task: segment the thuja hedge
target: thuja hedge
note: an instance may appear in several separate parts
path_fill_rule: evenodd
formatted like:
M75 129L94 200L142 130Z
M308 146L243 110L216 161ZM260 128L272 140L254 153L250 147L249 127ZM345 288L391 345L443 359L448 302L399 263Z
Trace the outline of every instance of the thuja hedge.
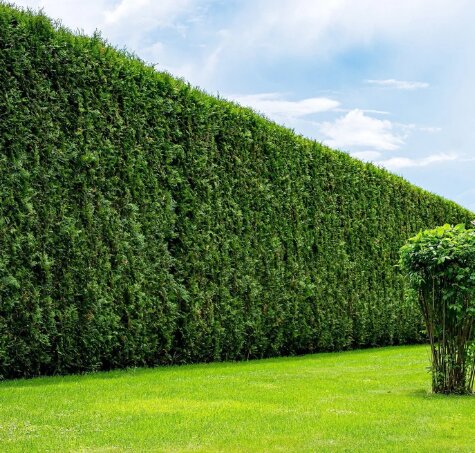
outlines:
M467 223L474 215L447 200L426 192L385 171L298 136L247 109L207 95L105 44L100 38L74 35L40 15L0 5L0 376L9 377L72 372L130 366L238 359L420 341L421 321L416 305L403 297L402 278L395 266L401 244L418 230L442 223Z

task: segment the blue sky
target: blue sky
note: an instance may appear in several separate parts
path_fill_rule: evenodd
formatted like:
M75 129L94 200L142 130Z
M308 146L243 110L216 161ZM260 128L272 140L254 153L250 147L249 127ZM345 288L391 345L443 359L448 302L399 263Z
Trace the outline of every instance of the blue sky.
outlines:
M475 211L475 26L475 2L470 0L148 0L18 0L15 4L36 9L41 8L50 16L72 29L80 29L89 34L98 29L112 45L130 50L157 68L181 77L213 94L235 100L256 110L304 135L385 167L424 188L454 200Z

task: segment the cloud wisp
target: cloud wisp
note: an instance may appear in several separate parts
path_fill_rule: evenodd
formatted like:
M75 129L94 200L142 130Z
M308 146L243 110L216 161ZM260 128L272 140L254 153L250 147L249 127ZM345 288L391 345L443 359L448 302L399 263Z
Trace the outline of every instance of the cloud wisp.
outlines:
M313 114L331 111L335 109L340 105L339 101L325 97L313 97L294 101L286 100L283 94L279 93L258 93L260 94L242 95L229 95L227 97L244 106L250 107L255 110L269 117L278 121L295 118L299 118Z
M393 79L385 79L381 80L371 79L364 81L368 84L375 85L381 87L393 89L404 90L412 90L428 88L430 84L426 82L412 81L405 81Z
M375 162L376 164L384 167L390 170L397 170L405 168L416 167L424 167L433 164L454 161L458 160L459 156L455 153L437 153L439 154L434 154L421 158L397 157L393 157L388 159Z

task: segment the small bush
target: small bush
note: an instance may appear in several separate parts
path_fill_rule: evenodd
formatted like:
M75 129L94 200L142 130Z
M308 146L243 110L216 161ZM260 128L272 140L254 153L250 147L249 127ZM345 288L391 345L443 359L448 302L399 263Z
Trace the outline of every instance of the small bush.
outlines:
M475 310L475 230L465 229L464 225L451 226L447 224L431 230L422 231L410 240L401 249L400 263L418 300L424 318L432 352L432 388L435 393L471 393L473 389L475 370L474 328Z

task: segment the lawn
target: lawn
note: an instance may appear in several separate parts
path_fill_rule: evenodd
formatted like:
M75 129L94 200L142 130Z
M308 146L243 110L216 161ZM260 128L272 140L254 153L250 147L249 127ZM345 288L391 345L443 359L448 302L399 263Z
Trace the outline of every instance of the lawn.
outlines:
M475 451L475 398L436 396L429 394L430 376L427 371L429 353L425 346L384 348L235 363L222 363L121 371L74 376L0 382L0 452L67 451L200 451L204 452L291 451Z

